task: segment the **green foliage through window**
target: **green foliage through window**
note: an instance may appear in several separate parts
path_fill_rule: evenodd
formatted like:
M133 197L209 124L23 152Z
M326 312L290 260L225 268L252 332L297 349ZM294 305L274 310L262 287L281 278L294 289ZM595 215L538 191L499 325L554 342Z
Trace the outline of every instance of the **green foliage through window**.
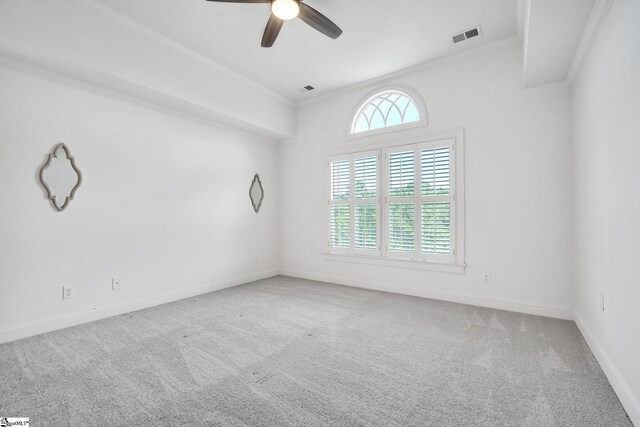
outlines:
M422 239L421 248L422 252L433 253L446 254L450 253L451 244L450 221L450 206L449 202L437 202L433 203L422 203L421 210L421 219Z
M331 210L331 236L332 246L338 248L350 248L350 205L334 205Z
M368 204L364 205L355 205L355 247L358 249L377 249L377 206L374 204Z
M414 251L415 231L415 215L413 203L391 203L389 206L389 250L404 252L410 252Z

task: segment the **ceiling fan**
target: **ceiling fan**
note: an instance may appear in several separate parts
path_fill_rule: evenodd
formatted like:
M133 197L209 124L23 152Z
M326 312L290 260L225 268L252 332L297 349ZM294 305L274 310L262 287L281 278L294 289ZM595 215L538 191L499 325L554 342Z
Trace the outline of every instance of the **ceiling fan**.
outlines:
M274 43L278 35L285 20L290 20L298 17L315 29L331 38L335 39L339 37L343 31L339 27L326 17L316 10L304 3L303 0L206 0L208 1L238 3L270 3L272 13L267 23L263 36L261 44L262 47L271 47Z

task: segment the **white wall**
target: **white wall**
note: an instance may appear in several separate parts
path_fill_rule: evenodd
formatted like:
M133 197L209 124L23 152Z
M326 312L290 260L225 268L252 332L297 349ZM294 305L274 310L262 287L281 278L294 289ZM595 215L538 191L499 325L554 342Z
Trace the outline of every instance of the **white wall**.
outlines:
M3 202L0 211L0 298L4 313L0 318L0 342L43 331L195 294L273 274L277 271L277 250L273 250L277 236L277 148L263 140L232 131L215 128L137 107L0 67L0 194ZM53 147L61 141L67 144L83 175L83 182L69 206L63 213L53 208L37 178L38 170ZM260 214L254 213L247 193L255 172L260 174L266 194ZM61 287L66 284L75 285L77 295L74 300L62 301ZM124 290L111 291L112 277L124 280Z
M578 323L634 422L640 426L640 280L635 268L640 250L640 183L638 121L640 117L640 50L637 45L640 38L640 3L636 0L615 0L574 89L575 233L576 289L576 313ZM605 294L605 312L599 309L600 292Z
M285 196L281 203L282 271L287 274L374 288L570 318L573 303L572 278L571 97L569 91L525 96L522 91L522 52L520 47L512 46L389 82L419 91L425 101L429 120L427 132L460 127L465 129L466 172L466 273L458 274L328 261L322 256L326 248L326 157L330 152L357 147L357 143L345 140L352 113L361 98L375 88L364 88L343 93L325 101L299 108L297 120L297 136L291 144L282 147L280 189ZM490 271L493 276L491 285L482 284L482 274Z

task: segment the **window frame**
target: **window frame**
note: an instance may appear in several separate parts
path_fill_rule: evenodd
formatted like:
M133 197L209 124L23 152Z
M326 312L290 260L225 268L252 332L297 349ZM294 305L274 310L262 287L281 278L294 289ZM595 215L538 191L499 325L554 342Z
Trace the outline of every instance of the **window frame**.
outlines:
M432 133L411 131L370 138L347 152L331 153L327 162L329 170L332 160L349 158L350 162L351 200L354 186L353 159L377 153L379 157L377 165L377 240L380 249L375 253L352 250L341 251L331 247L331 231L330 226L331 204L329 203L328 216L326 260L342 261L463 273L465 268L464 209L464 130L460 128ZM421 194L419 182L421 171L419 160L422 150L449 145L450 194L444 197L449 198L450 210L451 254L424 254L420 243L421 211L422 201L435 198L432 196L425 196ZM414 151L414 172L415 191L412 197L414 205L414 251L405 254L388 251L389 227L388 223L389 189L388 156L391 152ZM353 220L356 211L352 204L351 211L351 247L355 245L354 239L355 227ZM330 176L325 181L331 187ZM327 192L330 201L330 187Z
M352 112L346 133L347 135L347 140L361 139L365 139L373 136L386 134L399 131L427 126L427 109L422 99L418 93L409 88L398 86L389 87L385 86L368 93L365 97L361 98L356 107ZM361 110L373 99L387 92L399 92L407 96L414 103L418 110L420 117L418 121L400 124L361 132L353 133L353 128Z

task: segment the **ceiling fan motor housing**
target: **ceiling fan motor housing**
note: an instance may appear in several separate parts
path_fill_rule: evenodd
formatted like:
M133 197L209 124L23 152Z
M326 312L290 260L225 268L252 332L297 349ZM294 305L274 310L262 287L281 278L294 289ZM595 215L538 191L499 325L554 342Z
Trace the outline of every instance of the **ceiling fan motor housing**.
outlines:
M300 0L208 0L206 1L232 3L271 3L272 13L264 31L261 46L264 47L271 47L275 41L285 20L290 20L298 17L310 26L320 32L333 39L338 38L343 32L335 23L313 8Z

